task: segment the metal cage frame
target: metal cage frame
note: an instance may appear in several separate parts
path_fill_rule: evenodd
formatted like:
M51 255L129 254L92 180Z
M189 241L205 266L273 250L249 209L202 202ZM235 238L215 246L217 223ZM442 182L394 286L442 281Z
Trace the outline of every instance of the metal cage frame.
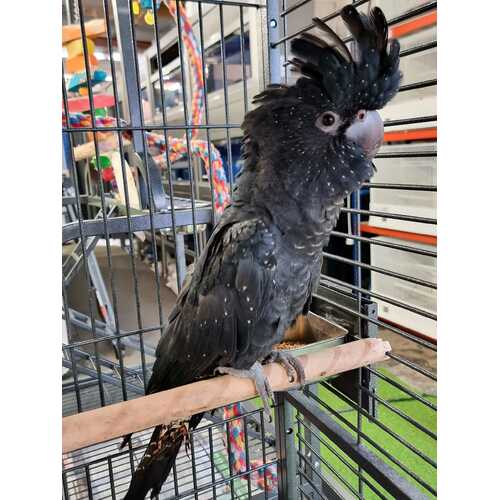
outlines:
M143 395L155 349L147 339L164 331L166 315L162 305L161 282L165 270L164 243L174 250L178 287L186 276L187 262L197 258L206 240L207 229L215 223L212 175L207 176L210 199L200 199L196 165L190 152L190 137L194 130L202 132L210 144L213 131L222 131L228 146L229 181L232 189L231 131L241 126L230 122L230 107L226 77L224 22L225 9L230 8L239 16L241 40L245 18L251 10L258 18L263 33L255 38L261 58L260 86L289 80L291 74L287 62L290 39L315 27L312 23L290 33L288 27L289 16L312 1L269 0L259 3L231 0L185 0L196 6L202 57L204 53L203 23L206 6L211 5L218 13L221 45L225 123L211 123L206 91L204 95L204 124L192 125L188 115L186 62L179 13L180 0L175 0L184 114L184 123L170 123L161 91L161 123L145 123L141 100L141 85L135 28L131 0L102 0L107 35L106 48L110 55L114 52L111 32L116 36L120 55L123 90L119 89L116 62L109 56L116 126L97 126L93 90L89 85L91 126L75 128L68 123L62 127L64 148L63 161L68 171L63 183L63 208L67 218L62 230L63 245L74 243L63 264L63 321L70 340L63 342L63 366L70 370L73 380L63 383L63 407L65 416ZM403 462L365 430L374 426L385 436L431 470L436 470L436 459L421 449L416 436L412 441L380 418L381 407L407 423L420 435L436 440L435 431L382 396L376 388L381 382L434 414L438 407L422 393L373 366L354 370L338 378L308 386L304 393L293 391L277 395L274 426L264 422L262 409L246 404L243 419L247 455L260 454L262 470L277 466L278 484L274 493L254 487L248 477L259 470L251 467L242 473L232 474L228 452L228 422L213 413L191 434L192 455L183 454L161 493L161 498L266 498L295 499L378 498L417 499L437 496L435 480L423 478L410 461ZM352 241L352 259L326 250L325 259L353 269L350 282L324 273L313 304L319 314L333 314L349 328L344 342L378 335L381 328L435 356L437 342L378 317L376 298L436 322L437 316L430 311L370 289L364 273L376 273L435 291L435 282L371 264L365 253L374 245L435 259L437 252L410 244L375 240L361 231L362 219L373 216L435 226L436 218L364 209L359 191L352 195L342 211L348 230L335 229L331 236ZM118 451L116 440L66 455L63 461L63 489L65 498L119 498L145 446L146 431L135 437L126 450ZM100 174L93 185L97 192L89 192L73 152L86 133L91 137L100 170L100 132L114 133L118 143L125 193L123 205L111 196ZM171 176L166 182L148 150L146 133L159 131L168 146L170 132L187 135L189 196L178 196ZM123 328L120 319L121 303L113 250L116 240L128 261L137 328ZM146 242L150 246L156 320L150 325L144 319L138 275L140 252ZM435 372L397 351L388 354L393 363L436 383ZM437 191L434 184L375 182L362 185L363 190ZM68 296L69 287L78 273L83 275L87 312L75 310ZM438 2L429 1L388 20L390 27L435 10ZM375 159L436 157L435 149L422 150L382 151ZM136 168L141 208L132 207L124 164ZM68 19L79 24L85 38L85 0L77 0L66 5ZM436 114L385 121L387 128L435 122ZM402 50L402 58L436 49L436 39ZM436 87L436 78L404 84L399 93ZM163 81L157 12L153 8L153 27L159 74ZM242 44L242 67L243 113L250 107ZM138 353L138 363L129 367L124 355L125 348ZM63 79L63 115L70 116L68 91ZM91 80L88 47L83 43L87 82ZM104 240L104 255L99 265L94 250ZM341 14L338 8L321 19L332 22ZM335 456L343 470L336 470L325 456ZM75 328L88 334L82 341L73 337ZM351 4L364 9L371 1L357 0ZM341 404L336 409L328 403L325 394ZM110 342L116 359L105 354ZM343 415L354 411L354 423ZM167 172L173 169L167 153ZM228 456L217 463L217 453ZM197 459L206 464L200 469Z

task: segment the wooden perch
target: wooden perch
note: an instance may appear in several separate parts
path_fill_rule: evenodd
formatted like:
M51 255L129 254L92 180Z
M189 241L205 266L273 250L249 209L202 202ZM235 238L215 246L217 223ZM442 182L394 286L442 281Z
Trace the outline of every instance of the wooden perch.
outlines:
M80 161L85 159L94 157L96 154L94 141L90 141L88 142L77 146L73 148L73 155L75 161ZM116 137L112 137L107 141L99 140L99 150L100 154L105 154L111 150L118 149L119 146ZM123 146L127 146L131 143L128 139L123 139Z
M158 425L240 401L246 400L256 396L255 388L252 381L227 375L201 381L136 399L77 414L63 418L62 432L63 454L68 452ZM298 357L304 367L307 383L387 359L385 353L391 350L390 343L381 339L374 338L359 340ZM264 367L273 391L286 391L297 387L289 382L285 371L280 365L273 363Z

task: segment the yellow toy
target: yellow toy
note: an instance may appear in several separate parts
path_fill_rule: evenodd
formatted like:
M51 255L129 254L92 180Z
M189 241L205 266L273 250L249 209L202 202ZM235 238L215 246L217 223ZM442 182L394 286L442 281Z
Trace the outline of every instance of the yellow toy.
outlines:
M68 55L66 63L66 68L69 73L73 73L85 70L85 60L82 38L72 41L66 45L67 53ZM94 55L95 45L93 41L87 37L86 41L87 43L87 51L91 68L94 68L98 66L98 61Z
M141 9L145 11L144 15L144 19L145 23L151 26L154 25L154 15L152 11L153 5L153 0L134 0L132 3L132 8L134 15L139 16L141 12ZM158 9L161 4L161 1L156 1L156 9Z

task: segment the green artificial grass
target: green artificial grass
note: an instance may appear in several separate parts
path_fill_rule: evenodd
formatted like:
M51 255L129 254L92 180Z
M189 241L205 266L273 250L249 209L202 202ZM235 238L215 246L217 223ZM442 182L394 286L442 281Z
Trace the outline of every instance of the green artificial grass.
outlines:
M362 432L427 484L436 489L437 472L434 466L425 461L375 423L369 421L366 417L362 417ZM437 451L437 444L435 439L425 433L381 403L377 403L377 419L391 431L435 462ZM436 433L436 412L377 376L377 396L420 424L425 428ZM323 466L323 473L332 476L338 475L357 492L358 488L358 479L355 473L322 443L320 447L322 457L330 467ZM319 386L318 396L329 407L339 412L347 421L356 426L358 417L357 411L323 386ZM431 497L431 493L419 484L392 461L368 442L364 440L363 444L409 481ZM395 376L389 370L379 369L380 373L413 391L432 403L436 404L436 397L422 394L416 389ZM368 499L381 498L364 483L362 497ZM349 464L356 470L356 464L333 445L334 450ZM391 498L380 486L368 477L367 479L386 497ZM334 417L337 422L354 435L354 431L338 417ZM344 488L348 491L349 487L344 484ZM337 477L339 484L343 481ZM327 438L326 443L330 444Z

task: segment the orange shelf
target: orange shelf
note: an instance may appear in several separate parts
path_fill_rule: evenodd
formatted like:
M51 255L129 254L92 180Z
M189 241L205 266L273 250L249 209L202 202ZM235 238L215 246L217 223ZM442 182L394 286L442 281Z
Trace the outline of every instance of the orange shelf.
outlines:
M383 236L386 236L402 240L416 242L434 246L438 245L437 244L437 237L432 235L426 235L417 233L395 230L391 229L372 226L366 223L362 223L360 226L361 232Z
M402 23L391 28L390 31L389 36L393 38L400 38L407 35L411 34L420 30L437 24L437 11L435 10L422 16Z
M431 127L429 128L412 129L406 130L401 130L390 132L384 132L384 142L400 142L420 140L437 140L437 127Z

